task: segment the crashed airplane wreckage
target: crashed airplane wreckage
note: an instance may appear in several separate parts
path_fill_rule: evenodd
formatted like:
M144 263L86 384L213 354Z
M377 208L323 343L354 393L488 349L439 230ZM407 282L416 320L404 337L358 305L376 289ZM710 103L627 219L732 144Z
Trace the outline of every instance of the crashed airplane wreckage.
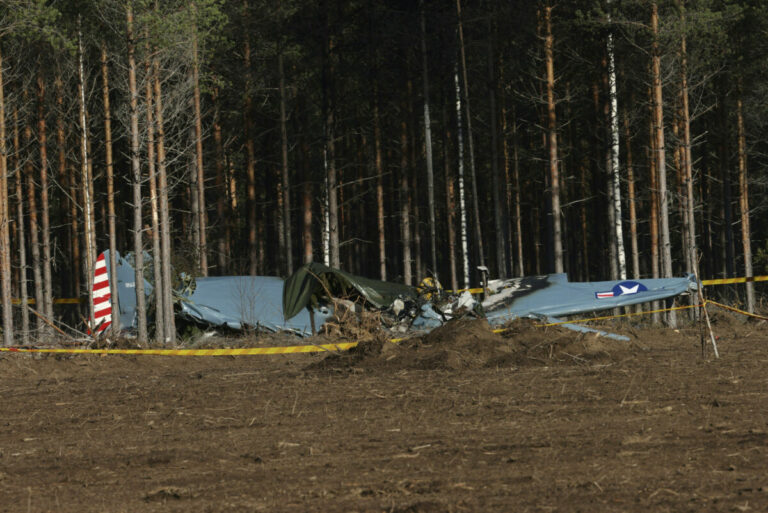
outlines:
M257 276L234 276L204 277L182 280L185 284L174 291L175 316L209 328L252 329L272 332L287 331L302 336L311 335L332 317L335 309L344 308L358 312L362 309L381 311L382 326L394 333L430 330L453 318L469 315L484 317L493 325L501 325L517 318L534 318L552 322L561 322L560 317L668 299L696 290L695 277L592 282L569 282L565 273L489 281L482 301L476 301L467 290L459 294L444 291L429 278L418 287L365 278L317 263L311 263L303 266L288 278ZM120 326L124 330L136 329L136 315L135 273L130 261L118 254L116 271ZM100 255L97 263L94 291L97 333L103 332L112 320L109 306L108 251ZM590 331L620 339L624 338L582 326L563 324L577 331ZM152 285L145 280L145 295L152 296Z

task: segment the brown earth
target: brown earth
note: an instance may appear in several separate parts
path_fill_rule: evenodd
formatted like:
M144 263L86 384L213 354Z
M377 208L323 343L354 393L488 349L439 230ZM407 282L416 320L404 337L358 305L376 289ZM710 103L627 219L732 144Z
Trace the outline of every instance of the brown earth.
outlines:
M629 334L631 343L580 335L563 329L516 322L505 334L495 334L481 321L455 323L395 346L376 336L349 353L288 356L213 357L58 357L0 353L0 512L290 511L443 512L480 511L766 511L768 505L768 325L719 314L714 321L722 358L715 360L710 349L702 358L698 327L669 330L605 325L605 329Z

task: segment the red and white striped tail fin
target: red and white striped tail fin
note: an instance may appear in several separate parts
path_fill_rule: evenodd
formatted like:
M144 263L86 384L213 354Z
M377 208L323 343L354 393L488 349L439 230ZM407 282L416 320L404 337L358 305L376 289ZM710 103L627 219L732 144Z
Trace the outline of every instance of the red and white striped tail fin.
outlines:
M95 330L97 335L105 331L112 324L112 308L109 278L107 270L105 255L102 253L98 256L94 272L93 292L92 296L94 311L94 318L91 326L96 326Z

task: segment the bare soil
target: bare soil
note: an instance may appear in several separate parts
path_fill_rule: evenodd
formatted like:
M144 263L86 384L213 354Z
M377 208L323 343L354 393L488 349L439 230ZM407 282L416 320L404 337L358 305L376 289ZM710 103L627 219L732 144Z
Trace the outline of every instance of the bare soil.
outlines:
M632 342L619 342L521 322L496 335L481 321L452 323L425 336L395 345L374 336L349 353L236 357L79 356L61 357L0 353L0 512L305 511L344 512L577 511L768 511L768 325L719 314L714 321L722 358L702 356L698 328L650 329L610 324L604 328L629 334Z

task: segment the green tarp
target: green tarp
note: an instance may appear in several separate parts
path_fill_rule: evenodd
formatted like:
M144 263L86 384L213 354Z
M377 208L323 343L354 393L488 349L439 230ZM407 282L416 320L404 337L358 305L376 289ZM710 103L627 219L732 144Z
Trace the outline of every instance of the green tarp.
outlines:
M409 299L415 299L418 295L416 288L402 284L381 281L358 276L317 263L310 263L301 267L285 281L283 291L283 311L286 320L291 319L307 306L313 306L321 297L329 301L330 297L347 298L360 295L375 308L388 308L397 297Z

